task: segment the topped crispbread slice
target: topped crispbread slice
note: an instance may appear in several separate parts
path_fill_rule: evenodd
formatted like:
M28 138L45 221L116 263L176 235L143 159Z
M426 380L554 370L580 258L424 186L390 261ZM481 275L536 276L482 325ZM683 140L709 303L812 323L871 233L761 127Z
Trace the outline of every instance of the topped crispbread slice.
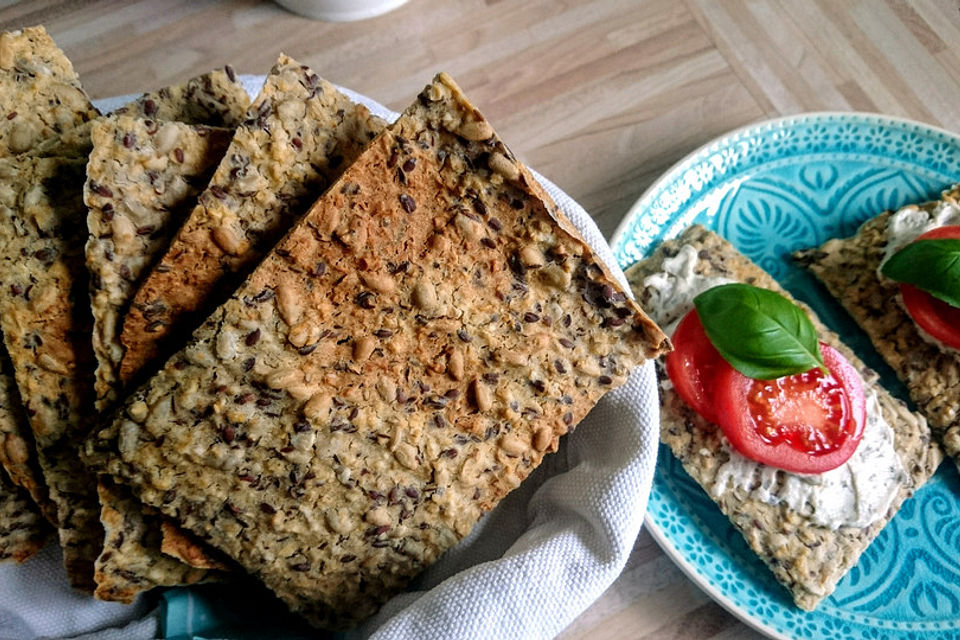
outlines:
M157 121L173 121L191 125L201 125L234 129L239 126L250 103L249 96L229 65L223 69L217 69L181 83L143 94L138 98L114 111L111 115L140 117Z
M189 344L127 401L116 422L87 441L86 460L129 482L144 502L157 507L231 556L315 625L346 625L366 616L471 530L478 519L525 478L607 391L621 384L635 366L669 347L665 336L626 295L583 239L448 76L440 74L403 115L368 147L263 261L240 288L195 333Z
M384 123L293 59L281 56L238 129L221 165L167 251L140 286L120 333L124 352L119 374L125 385L170 346L179 346L200 321L198 314L210 310L236 287L243 277L316 197L342 172L381 128Z
M99 115L84 92L71 64L42 27L34 27L0 34L0 157L26 153L39 156L84 156L89 150L89 122Z
M15 157L0 160L0 326L37 447L39 463L57 511L57 519L68 575L75 587L93 591L93 565L103 537L94 481L77 456L77 445L93 426L93 386L90 374L95 363L90 345L90 319L82 248L86 233L82 195L85 161L80 159Z
M929 422L946 453L960 468L960 353L945 350L923 336L914 321L908 316L901 303L898 283L879 277L878 270L884 257L888 236L888 222L893 212L887 211L864 223L851 238L830 240L818 249L800 251L795 254L798 263L811 271L866 332L877 350L907 387L911 399ZM940 200L919 204L915 209L929 214L942 206L960 207L960 185L943 192Z
M730 445L719 429L688 407L669 382L660 362L657 369L661 382L661 441L668 445L691 477L698 482L744 536L751 549L764 561L779 581L790 591L797 606L810 611L833 591L838 581L856 563L861 553L899 509L900 504L933 475L942 457L922 416L909 411L877 383L877 376L801 303L813 322L820 339L839 350L862 375L866 391L875 390L880 414L893 430L893 448L902 465L903 474L890 484L895 489L888 507L877 512L875 521L865 526L843 526L836 528L818 522L816 512L808 513L809 502L799 509L775 498L777 488L799 476L761 465L768 473L748 478L747 484L733 482L724 467L733 460ZM699 276L724 278L770 289L790 298L789 294L767 274L719 236L697 225L659 246L650 257L629 268L626 273L638 300L649 308L654 318L666 322L661 316L671 310L654 308L650 300L659 299L655 281L646 280L652 275L663 271L665 260L676 256L686 244L693 248L693 272ZM858 450L866 447L866 435Z

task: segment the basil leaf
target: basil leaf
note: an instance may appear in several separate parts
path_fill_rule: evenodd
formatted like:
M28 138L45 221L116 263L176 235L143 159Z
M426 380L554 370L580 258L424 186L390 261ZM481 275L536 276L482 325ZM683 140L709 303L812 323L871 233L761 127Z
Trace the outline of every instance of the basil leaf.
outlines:
M886 261L881 268L881 273L890 279L915 286L954 307L960 307L960 239L946 238L918 240L905 246Z
M805 313L797 306L776 292L744 284L735 283L717 286L702 293L693 300L707 336L724 359L745 376L756 379L771 379L804 372L817 367L825 368L814 326Z

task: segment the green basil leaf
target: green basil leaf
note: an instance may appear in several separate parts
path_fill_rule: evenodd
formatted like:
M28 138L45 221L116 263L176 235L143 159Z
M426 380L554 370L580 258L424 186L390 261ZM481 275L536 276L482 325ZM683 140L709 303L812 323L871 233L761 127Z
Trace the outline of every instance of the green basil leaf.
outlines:
M918 240L905 246L886 261L881 268L881 274L895 281L912 285L955 307L960 307L960 239L946 238Z
M805 313L797 306L776 292L740 283L717 286L702 293L693 300L707 336L724 359L745 376L756 379L771 379L803 372L818 367L825 368L814 326Z

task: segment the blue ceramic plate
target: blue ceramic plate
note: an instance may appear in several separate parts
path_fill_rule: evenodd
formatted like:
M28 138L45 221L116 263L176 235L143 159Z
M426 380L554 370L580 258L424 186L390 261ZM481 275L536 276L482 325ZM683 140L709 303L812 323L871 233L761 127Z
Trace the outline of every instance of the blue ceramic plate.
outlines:
M794 295L806 301L880 374L888 388L904 399L904 390L847 315L812 278L790 263L790 251L819 245L831 237L852 235L860 223L884 210L937 197L940 191L960 179L960 136L913 122L875 115L830 113L796 116L753 125L724 136L688 156L654 184L632 208L611 241L620 266L626 267L646 255L663 240L676 236L689 224L700 223L719 233L775 277ZM908 501L840 583L836 591L812 613L800 611L707 495L683 470L668 448L663 445L649 502L646 525L663 548L695 582L727 609L760 631L777 638L931 638L960 636L960 480L954 465L946 461L930 482Z

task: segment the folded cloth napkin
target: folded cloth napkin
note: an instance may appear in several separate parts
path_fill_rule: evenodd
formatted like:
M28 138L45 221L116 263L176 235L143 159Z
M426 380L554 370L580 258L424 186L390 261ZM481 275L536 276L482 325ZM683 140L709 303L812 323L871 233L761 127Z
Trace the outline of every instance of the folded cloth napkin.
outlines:
M349 638L551 638L560 632L593 602L621 572L640 529L652 481L658 441L658 400L651 362L633 372L625 385L609 393L529 478L480 521L469 536L416 579L407 591L389 601L378 613L355 630L342 636ZM60 554L49 551L19 567L0 567L0 638L78 634L120 625L107 638L153 637L158 622L161 636L180 639L225 637L238 638L309 637L312 632L257 588L214 585L165 591L159 610L142 617L157 596L142 596L132 608L98 602L70 593L60 566L51 564ZM536 177L626 288L626 281L601 233L584 208L540 175ZM347 94L391 122L397 115L365 97L346 90ZM244 86L255 96L264 77L243 76ZM96 103L104 112L123 104L128 96ZM32 597L9 599L20 587L33 593Z

